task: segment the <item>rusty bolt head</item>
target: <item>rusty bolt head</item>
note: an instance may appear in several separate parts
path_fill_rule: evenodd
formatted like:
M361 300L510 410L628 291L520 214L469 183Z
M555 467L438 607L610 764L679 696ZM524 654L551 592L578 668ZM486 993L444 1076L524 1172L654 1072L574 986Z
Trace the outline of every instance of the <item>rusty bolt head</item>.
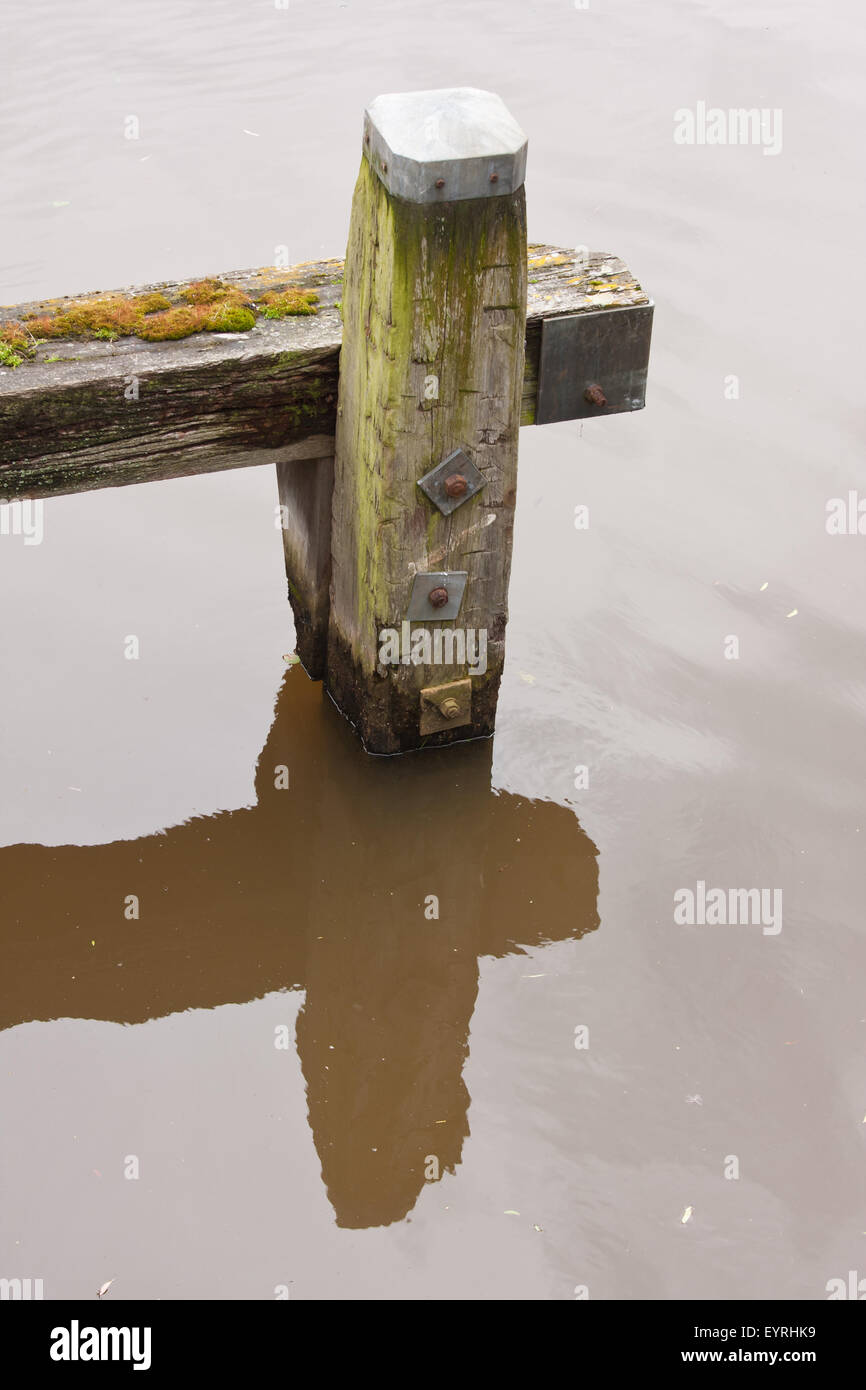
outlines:
M465 477L461 474L455 473L446 478L444 485L444 489L447 495L452 498L462 497L468 491L468 483Z
M492 184L498 182L499 175L496 173L492 173L489 178L489 180Z
M370 141L370 137L369 133L366 133L364 139L365 137L365 144L369 145Z
M592 384L585 389L584 398L588 403L599 407L607 406L607 400L601 387L597 384Z
M435 608L439 608L446 605L449 601L449 597L447 589L443 587L436 587L429 592L428 599L429 603Z
M460 712L460 707L458 701L451 697L444 699L439 707L441 715L446 719L451 720L459 716Z
M444 186L445 180L442 178L440 178L435 181L435 188L440 189Z

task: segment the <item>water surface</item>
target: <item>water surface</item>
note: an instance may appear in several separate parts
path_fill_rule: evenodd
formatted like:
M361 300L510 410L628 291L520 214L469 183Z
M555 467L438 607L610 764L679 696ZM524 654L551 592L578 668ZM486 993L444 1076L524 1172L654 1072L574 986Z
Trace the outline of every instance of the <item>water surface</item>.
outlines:
M657 303L647 410L633 416L523 430L507 663L494 742L395 760L368 760L317 687L281 660L294 646L270 467L50 500L40 547L0 537L2 984L0 1030L0 1275L44 1278L46 1297L87 1297L113 1277L112 1298L270 1298L281 1283L297 1298L572 1299L579 1284L594 1298L824 1298L826 1281L864 1267L864 777L866 537L827 535L826 501L866 485L858 438L860 332L853 248L860 243L863 33L848 2L820 22L807 4L487 3L159 3L53 2L10 9L3 88L2 301L238 268L343 253L364 107L379 92L468 84L498 91L529 135L528 211L532 238L613 251L627 259ZM677 926L673 894L695 884L783 889L783 928ZM697 104L782 110L782 149L675 145L674 112ZM139 636L141 660L123 659L126 635ZM290 789L274 788L274 766L290 767ZM576 505L589 506L589 530L574 530Z

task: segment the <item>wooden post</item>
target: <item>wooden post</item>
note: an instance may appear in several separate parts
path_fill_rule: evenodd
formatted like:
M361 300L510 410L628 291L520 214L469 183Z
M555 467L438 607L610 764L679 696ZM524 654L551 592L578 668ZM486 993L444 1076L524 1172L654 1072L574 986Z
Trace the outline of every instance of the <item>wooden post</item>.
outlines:
M362 162L353 201L345 275L331 547L333 566L326 684L338 707L355 723L369 751L387 753L491 734L504 656L524 363L527 262L524 181L526 140L498 97L470 88L379 97L366 112ZM456 508L444 515L417 484L457 449L463 452L448 469L470 483L461 499L459 483L449 485ZM437 618L437 601L451 614L463 588L457 616ZM472 464L484 485L474 491ZM411 598L422 616L409 620ZM440 572L443 580L414 581Z
M314 461L286 461L277 463L278 490L289 597L295 620L297 652L308 675L314 679L322 679L326 671L331 565L331 510L334 475L333 455Z
M175 282L0 308L0 341L11 349L0 366L0 503L268 463L277 466L285 560L301 661L358 730L369 752L390 753L492 734L504 656L520 426L630 412L644 407L653 305L625 263L613 255L534 244L527 263L524 187L526 139L498 97L474 88L378 97L366 113L361 168L354 193L347 260L229 272L203 282ZM203 288L216 300L242 304L242 324L225 333L223 318L185 321L185 338L167 332L166 318L199 305ZM275 298L290 300L275 317Z

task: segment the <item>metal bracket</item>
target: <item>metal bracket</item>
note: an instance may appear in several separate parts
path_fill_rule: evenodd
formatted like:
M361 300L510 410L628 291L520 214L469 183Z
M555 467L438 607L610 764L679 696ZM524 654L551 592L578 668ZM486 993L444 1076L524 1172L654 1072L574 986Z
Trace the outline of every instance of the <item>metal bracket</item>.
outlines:
M457 448L438 465L418 481L417 485L443 514L448 515L483 489L487 481L464 450Z
M468 572L453 572L416 573L406 614L407 620L421 621L455 619L458 615L468 578Z
M653 313L654 305L650 304L578 314L543 320L535 423L542 424L565 420L590 418L644 408Z
M471 679L466 678L439 686L424 688L420 693L420 734L425 735L471 724Z

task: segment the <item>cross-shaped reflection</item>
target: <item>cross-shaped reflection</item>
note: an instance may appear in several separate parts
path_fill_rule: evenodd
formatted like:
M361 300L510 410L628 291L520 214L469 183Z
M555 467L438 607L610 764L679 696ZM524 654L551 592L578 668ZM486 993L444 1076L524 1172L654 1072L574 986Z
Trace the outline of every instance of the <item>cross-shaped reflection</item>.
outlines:
M307 1088L309 1121L338 1226L360 1228L400 1221L415 1205L431 1155L442 1173L455 1170L467 1135L469 1095L462 1078L478 981L478 959L581 936L597 926L597 852L569 809L491 790L491 740L388 759L369 757L317 686L300 669L285 673L270 733L257 766L255 807L201 818L149 837L99 846L16 846L0 851L3 971L0 993L0 1028L35 1019L78 1017L135 1023L183 1010L246 1001L286 987L307 992L297 1026L297 1045ZM133 893L140 901L140 919L126 921L123 902Z

